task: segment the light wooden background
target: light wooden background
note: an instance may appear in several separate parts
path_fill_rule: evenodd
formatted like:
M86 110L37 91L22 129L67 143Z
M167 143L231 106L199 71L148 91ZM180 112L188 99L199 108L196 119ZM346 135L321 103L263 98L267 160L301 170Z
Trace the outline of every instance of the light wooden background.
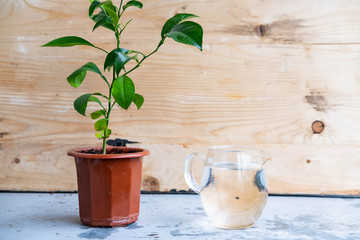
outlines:
M138 92L144 94L145 102L142 110L118 111L113 113L111 127L116 134L112 136L141 142L140 146L150 149L151 155L144 160L143 189L164 191L188 189L183 179L183 164L187 155L194 151L206 152L206 146L217 144L255 145L261 147L273 157L267 166L270 193L345 194L360 196L360 1L352 0L341 1L329 0L302 1L218 0L144 0L144 10L129 9L134 18L124 35L122 46L129 49L137 49L148 53L155 48L160 38L160 30L165 20L178 12L189 12L202 16L197 21L204 26L204 49L202 53L194 48L180 45L170 40L136 72L132 73ZM46 42L65 35L78 35L108 50L115 48L112 33L99 29L91 34L92 22L87 17L88 0L0 0L0 190L62 191L76 190L75 164L65 153L71 148L88 145L97 146L101 144L94 136L93 120L78 115L72 107L72 102L77 96L88 92L105 91L103 82L90 72L81 88L75 89L68 85L66 78L71 72L89 61L102 65L104 56L103 52L87 47L63 48L39 48ZM313 134L312 123L317 120L322 121L326 128L319 134Z

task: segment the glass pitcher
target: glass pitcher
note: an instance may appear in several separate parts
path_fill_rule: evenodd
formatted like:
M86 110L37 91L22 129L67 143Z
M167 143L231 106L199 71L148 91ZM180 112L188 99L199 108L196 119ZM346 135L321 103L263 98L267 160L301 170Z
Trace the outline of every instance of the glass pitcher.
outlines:
M242 229L250 227L254 225L255 221L259 218L266 203L268 196L266 174L265 176L264 165L270 158L266 153L259 149L254 147L234 146L214 146L209 148L207 155L196 153L190 154L185 161L185 166L184 175L186 182L192 190L199 194L205 211L216 227L230 229ZM195 180L192 171L192 163L195 158L203 159L204 163L203 171L200 185Z

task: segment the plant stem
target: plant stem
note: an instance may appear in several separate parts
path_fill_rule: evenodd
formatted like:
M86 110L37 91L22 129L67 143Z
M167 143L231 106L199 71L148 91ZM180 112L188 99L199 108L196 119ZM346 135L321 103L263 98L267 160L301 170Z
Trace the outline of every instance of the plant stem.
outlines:
M106 81L108 83L109 89L108 106L108 110L105 118L106 120L106 129L104 130L103 143L103 154L106 154L106 143L108 132L109 127L108 129L109 124L110 116L111 111L114 105L113 103L112 105L112 89L113 83L116 78L115 66L113 66L113 75L111 85ZM121 31L119 34L118 26L114 26L115 28L115 33L117 44L117 48L120 48L120 37ZM123 2L123 0L122 0L120 4L119 13Z
M106 154L106 140L105 135L103 139L103 144L102 148L103 150L103 154Z
M120 48L120 35L117 27L115 27L115 34L117 42L117 48Z
M103 143L103 154L106 154L106 144L108 128L109 124L110 116L111 111L114 105L113 103L112 105L112 99L111 94L112 90L112 86L115 79L115 70L113 67L113 80L111 86L109 88L108 108L108 110L105 118L106 120L106 128L104 132Z

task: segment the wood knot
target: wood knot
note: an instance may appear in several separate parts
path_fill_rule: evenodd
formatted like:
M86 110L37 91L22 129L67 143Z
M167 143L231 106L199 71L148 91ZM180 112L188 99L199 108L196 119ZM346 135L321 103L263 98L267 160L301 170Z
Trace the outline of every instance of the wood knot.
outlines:
M152 191L150 192L156 191L160 191L160 181L156 178L152 176L145 176L142 181L142 184L143 190L148 191Z
M0 132L0 138L2 138L7 135L11 133L7 132Z
M265 25L261 24L257 26L254 29L255 34L259 37L262 38L267 38L270 34L271 30L270 25L266 24Z
M310 164L311 162L310 158L309 160L308 158L306 161L307 164Z
M21 163L20 162L20 159L18 158L17 158L13 161L17 164Z
M314 134L321 134L319 133L323 132L324 128L325 128L325 124L321 121L317 120L313 122L312 125L312 129Z

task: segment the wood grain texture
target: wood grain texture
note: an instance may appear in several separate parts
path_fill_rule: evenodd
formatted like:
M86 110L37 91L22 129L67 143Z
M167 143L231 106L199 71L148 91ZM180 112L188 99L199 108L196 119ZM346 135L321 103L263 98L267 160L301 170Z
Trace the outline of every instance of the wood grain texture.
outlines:
M270 193L360 194L360 124L360 6L357 1L257 1L221 1L211 0L195 1L175 0L169 1L144 1L144 10L128 9L135 18L124 34L123 47L150 52L157 46L163 22L175 13L189 12L202 16L197 21L204 26L204 49L202 53L193 48L179 45L168 39L159 52L143 63L140 70L131 74L138 92L145 96L145 104L140 112L133 107L128 111L114 111L111 126L114 138L124 138L139 142L152 153L144 162L143 189L151 191L178 189L188 189L183 179L183 164L187 155L194 151L206 152L206 146L217 144L255 145L261 147L271 155L273 160L267 165ZM88 1L62 1L9 0L0 2L0 161L0 190L72 191L76 189L76 178L73 160L65 154L70 148L89 145L101 145L94 137L93 120L78 115L72 107L72 102L77 96L89 92L106 92L105 84L90 72L79 89L69 87L65 77L90 60L102 66L104 57L103 52L87 47L63 48L40 48L42 44L64 35L78 35L101 47L111 50L114 46L113 36L105 30L98 29L93 33L87 14ZM322 121L325 129L319 134L314 133L312 126L314 121ZM89 109L96 110L92 104Z

